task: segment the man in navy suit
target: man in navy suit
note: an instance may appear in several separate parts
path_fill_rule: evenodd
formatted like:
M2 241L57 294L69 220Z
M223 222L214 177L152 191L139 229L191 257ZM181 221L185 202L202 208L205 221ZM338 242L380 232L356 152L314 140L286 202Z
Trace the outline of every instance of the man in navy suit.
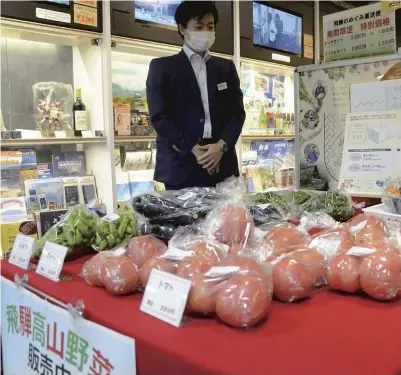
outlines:
M235 146L241 132L245 117L243 97L237 72L233 61L209 55L209 49L215 41L215 28L219 18L217 10L213 2L203 1L185 1L178 6L175 15L178 31L184 41L183 49L176 55L152 60L147 79L147 98L151 122L157 133L157 152L155 174L155 180L164 183L167 189L179 189L196 186L214 186L228 177L239 175L238 162L235 150Z

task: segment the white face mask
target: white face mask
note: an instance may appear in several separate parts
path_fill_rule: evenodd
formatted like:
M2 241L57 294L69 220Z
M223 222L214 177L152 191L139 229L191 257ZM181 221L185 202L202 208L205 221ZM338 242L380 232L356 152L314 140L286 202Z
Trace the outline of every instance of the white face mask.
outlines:
M207 51L213 44L215 40L215 32L209 31L196 31L190 32L186 30L187 34L187 36L185 39L186 43L190 49L191 48L194 52L201 53Z

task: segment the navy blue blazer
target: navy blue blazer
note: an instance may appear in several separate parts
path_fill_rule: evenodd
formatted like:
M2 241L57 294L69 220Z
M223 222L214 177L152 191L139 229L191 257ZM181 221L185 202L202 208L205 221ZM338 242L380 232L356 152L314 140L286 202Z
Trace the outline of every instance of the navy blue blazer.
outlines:
M206 176L191 152L192 149L203 137L205 115L199 87L191 64L186 54L182 51L176 55L154 59L151 62L147 79L147 98L151 122L157 133L157 152L155 174L155 180L171 186L179 185L190 186L198 185L207 186L211 184L199 180L199 176ZM245 118L242 93L238 76L235 66L231 60L211 56L206 63L209 106L212 126L212 139L217 142L221 138L227 143L229 150L223 155L220 165L220 172L214 177L215 182L219 182L230 176L239 174L235 145L240 135ZM227 85L222 85L218 86L221 82Z

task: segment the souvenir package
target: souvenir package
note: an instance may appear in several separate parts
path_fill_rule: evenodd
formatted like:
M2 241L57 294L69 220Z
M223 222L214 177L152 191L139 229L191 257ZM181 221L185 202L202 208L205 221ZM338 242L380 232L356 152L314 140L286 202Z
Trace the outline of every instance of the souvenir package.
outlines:
M35 244L34 256L39 258L47 241L68 247L67 256L71 256L89 249L96 232L98 217L95 213L83 206L76 206L71 208L61 221L56 224L39 240Z
M64 187L65 199L66 206L67 208L84 203L79 200L79 178L77 177L63 177L62 179Z
M388 207L390 211L395 213L401 215L401 176L396 178L387 178L384 183L384 188L382 200L384 204Z
M35 112L36 116L36 126L38 131L39 129L44 137L55 137L54 131L71 131L72 127L72 111L74 100L72 85L55 82L40 82L32 85Z
M27 211L32 213L35 211L52 210L65 208L65 199L63 182L61 178L53 178L49 179L43 179L25 180L25 190Z
M85 152L81 151L72 151L68 152L52 153L52 169L53 177L74 176L81 176L86 174L86 161Z
M80 201L84 204L90 204L95 201L97 201L97 194L96 189L95 176L81 176L83 177L79 177L80 185Z
M119 214L114 214L105 216L100 219L96 228L96 232L92 246L94 250L99 251L109 250L127 241L136 235L137 231L136 224L136 219L131 211L126 211Z
M35 212L35 220L37 225L38 231L38 238L41 238L49 230L62 219L62 216L67 213L68 209L61 209L63 210L59 210L45 211Z

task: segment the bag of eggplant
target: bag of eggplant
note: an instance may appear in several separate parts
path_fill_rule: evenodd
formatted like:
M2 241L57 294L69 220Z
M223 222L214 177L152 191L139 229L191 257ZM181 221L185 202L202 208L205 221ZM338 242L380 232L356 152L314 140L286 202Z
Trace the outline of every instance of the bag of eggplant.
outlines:
M223 194L214 188L193 187L180 190L159 192L144 194L133 198L132 202L133 208L136 212L145 218L139 227L141 234L152 234L167 240L173 236L177 228L193 224L206 216L213 207L217 203L223 199Z

